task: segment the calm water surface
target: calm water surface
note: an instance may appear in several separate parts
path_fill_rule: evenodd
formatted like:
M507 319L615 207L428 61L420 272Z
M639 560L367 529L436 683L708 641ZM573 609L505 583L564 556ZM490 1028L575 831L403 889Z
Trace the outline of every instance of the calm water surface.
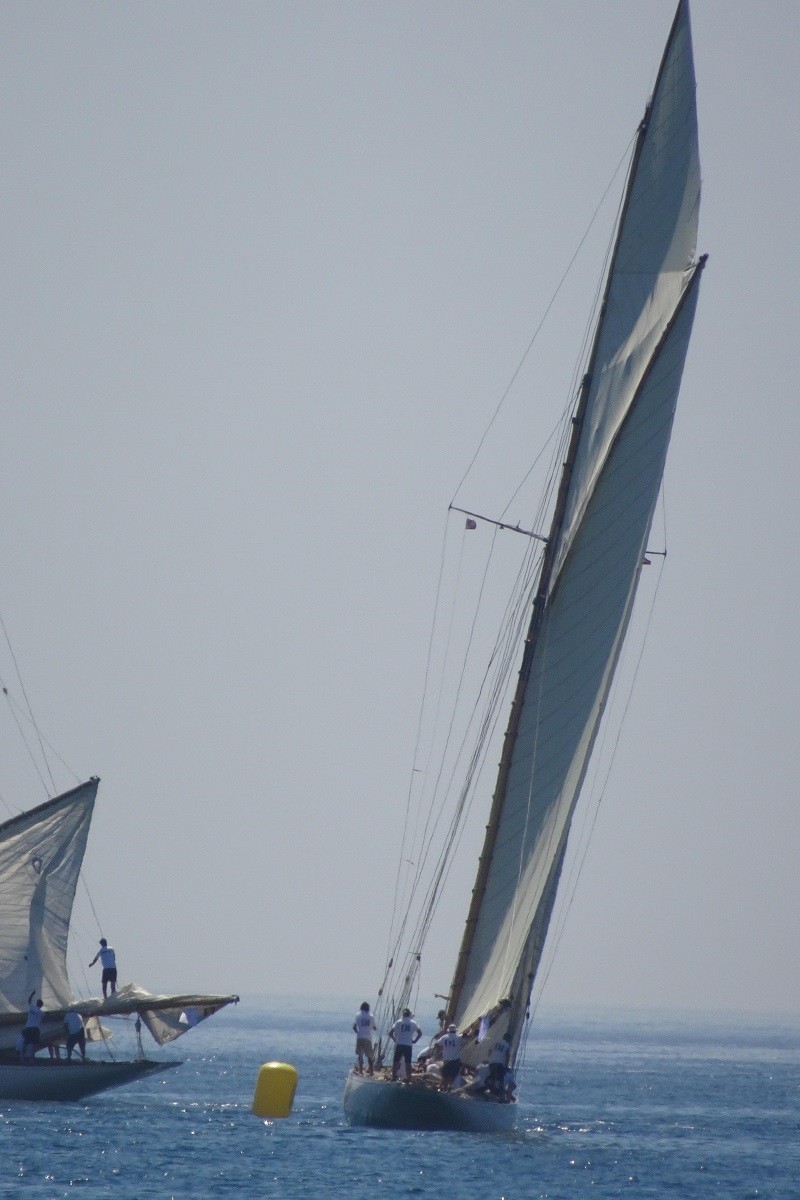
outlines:
M260 999L213 1019L178 1043L185 1065L165 1076L73 1105L0 1104L0 1196L29 1197L244 1197L326 1198L421 1197L433 1200L608 1197L800 1199L800 1024L640 1018L635 1015L589 1020L560 1016L540 1019L530 1042L517 1133L505 1136L398 1132L349 1128L343 1121L340 1095L353 1048L350 1027L356 1004L321 1004L316 1009ZM293 1062L301 1074L294 1115L267 1125L250 1112L258 1066L271 1058ZM427 1034L434 1021L419 1016Z

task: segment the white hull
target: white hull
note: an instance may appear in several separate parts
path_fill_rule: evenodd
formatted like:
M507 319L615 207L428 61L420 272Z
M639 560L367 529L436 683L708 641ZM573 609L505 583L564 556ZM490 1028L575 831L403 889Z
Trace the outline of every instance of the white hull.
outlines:
M0 1100L58 1101L76 1101L105 1090L125 1085L151 1073L164 1071L180 1065L177 1061L159 1062L145 1060L125 1062L73 1061L36 1060L29 1064L0 1063Z
M346 1083L343 1101L345 1115L351 1124L390 1128L449 1130L469 1132L509 1132L515 1127L516 1104L475 1097L459 1096L418 1085L392 1082L351 1072Z

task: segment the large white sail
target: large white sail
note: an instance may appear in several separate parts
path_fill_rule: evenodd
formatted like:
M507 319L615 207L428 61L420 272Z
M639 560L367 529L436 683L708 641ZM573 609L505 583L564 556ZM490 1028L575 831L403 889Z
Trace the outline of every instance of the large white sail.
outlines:
M681 0L664 54L654 92L641 127L596 339L585 401L585 412L552 574L555 582L610 447L629 409L644 374L682 295L695 257L700 199L700 175L694 69L688 1Z
M99 780L94 778L80 786L0 825L0 1013L24 1010L31 990L44 1000L45 1008L63 1008L73 999L65 965L71 912L88 835Z
M567 834L630 616L665 459L696 300L698 272L598 480L540 628L532 658L489 872L472 939L456 1019L463 1028L494 1008L505 997L516 997L512 1021L525 1006L546 929Z
M680 2L649 108L639 133L601 315L578 408L573 439L549 539L472 906L453 984L450 1013L464 1030L484 1015L501 1012L517 1037L549 921L571 821L630 616L662 474L695 307L701 265L694 262L700 185L694 79L688 4Z

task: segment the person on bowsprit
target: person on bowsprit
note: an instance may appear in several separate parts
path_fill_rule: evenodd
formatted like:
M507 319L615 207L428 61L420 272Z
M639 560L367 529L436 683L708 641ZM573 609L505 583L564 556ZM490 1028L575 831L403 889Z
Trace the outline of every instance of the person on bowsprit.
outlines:
M395 1043L392 1070L392 1080L397 1082L400 1063L404 1063L404 1077L409 1079L411 1072L412 1047L422 1037L422 1030L414 1020L410 1009L404 1008L402 1017L391 1028L388 1035Z
M102 987L104 1001L107 997L107 990L109 986L112 994L116 992L117 970L115 952L113 948L109 947L106 939L101 937L99 950L88 966L92 967L100 958L102 965Z
M372 1075L374 1071L374 1056L372 1034L376 1029L376 1025L370 1010L369 1002L364 1001L361 1005L353 1024L353 1030L356 1034L356 1052L358 1064L358 1071L363 1074L363 1063L366 1056L368 1066L368 1074Z

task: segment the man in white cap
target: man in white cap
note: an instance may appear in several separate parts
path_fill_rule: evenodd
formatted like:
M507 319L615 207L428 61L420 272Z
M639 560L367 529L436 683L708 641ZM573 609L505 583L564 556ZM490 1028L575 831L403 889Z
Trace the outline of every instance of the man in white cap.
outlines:
M450 1090L461 1069L461 1062L460 1057L463 1040L457 1031L456 1025L451 1023L448 1027L446 1033L438 1039L438 1043L442 1053L442 1081L444 1090Z

